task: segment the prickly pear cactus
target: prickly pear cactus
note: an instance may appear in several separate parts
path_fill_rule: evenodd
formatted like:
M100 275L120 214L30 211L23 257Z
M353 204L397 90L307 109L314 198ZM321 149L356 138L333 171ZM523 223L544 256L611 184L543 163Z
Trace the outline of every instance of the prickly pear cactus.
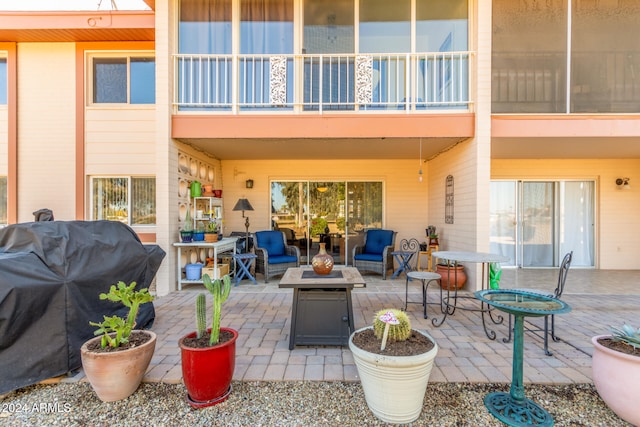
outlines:
M375 336L379 339L382 339L385 327L386 324L379 319L381 315L382 315L389 311L393 313L399 322L396 326L391 324L389 328L388 339L389 342L398 341L403 341L407 339L411 336L411 326L410 321L405 312L395 309L383 309L376 313L373 323L373 328Z

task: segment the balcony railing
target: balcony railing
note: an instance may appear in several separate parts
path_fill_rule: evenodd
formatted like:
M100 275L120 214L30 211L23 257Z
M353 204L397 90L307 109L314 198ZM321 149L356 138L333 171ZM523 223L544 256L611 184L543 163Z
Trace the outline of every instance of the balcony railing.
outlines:
M236 114L244 111L295 112L351 111L422 112L426 110L469 109L469 84L471 51L438 53L363 55L359 54L303 55L204 55L182 54L174 56L175 76L174 105L178 111L216 111Z

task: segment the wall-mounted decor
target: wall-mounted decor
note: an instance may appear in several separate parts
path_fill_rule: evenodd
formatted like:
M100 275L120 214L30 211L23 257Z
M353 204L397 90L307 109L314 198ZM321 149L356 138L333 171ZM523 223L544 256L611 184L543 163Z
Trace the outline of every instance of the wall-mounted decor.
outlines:
M446 179L445 196L445 223L450 224L454 224L454 179L452 175L448 175Z

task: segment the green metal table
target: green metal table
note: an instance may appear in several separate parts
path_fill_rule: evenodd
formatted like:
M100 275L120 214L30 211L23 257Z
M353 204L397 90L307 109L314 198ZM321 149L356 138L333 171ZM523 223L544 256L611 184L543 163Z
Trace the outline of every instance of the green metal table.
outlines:
M514 343L512 369L512 381L509 393L495 392L488 394L484 399L484 404L492 415L509 426L553 426L554 421L551 415L539 405L525 397L523 381L523 351L524 317L529 316L543 316L571 312L571 307L564 302L556 298L518 290L482 290L474 293L476 297L499 310L513 315L515 320L514 327Z

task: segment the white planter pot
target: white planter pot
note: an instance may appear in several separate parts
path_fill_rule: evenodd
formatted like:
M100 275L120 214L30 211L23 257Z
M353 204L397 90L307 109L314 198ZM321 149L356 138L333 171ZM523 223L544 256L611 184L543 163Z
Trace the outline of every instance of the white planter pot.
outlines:
M591 338L594 349L592 360L592 375L594 384L599 395L611 410L624 420L636 426L640 426L640 411L638 407L640 400L640 357L630 355L615 351L603 346L596 341L610 336L602 335Z
M365 351L353 344L353 334L372 327L368 327L357 330L350 336L349 347L353 355L364 392L367 405L375 416L384 422L402 424L413 422L419 417L422 410L426 389L435 357L438 351L438 347L434 339L424 331L417 331L431 340L434 344L434 348L428 352L413 356L393 356L381 355Z

